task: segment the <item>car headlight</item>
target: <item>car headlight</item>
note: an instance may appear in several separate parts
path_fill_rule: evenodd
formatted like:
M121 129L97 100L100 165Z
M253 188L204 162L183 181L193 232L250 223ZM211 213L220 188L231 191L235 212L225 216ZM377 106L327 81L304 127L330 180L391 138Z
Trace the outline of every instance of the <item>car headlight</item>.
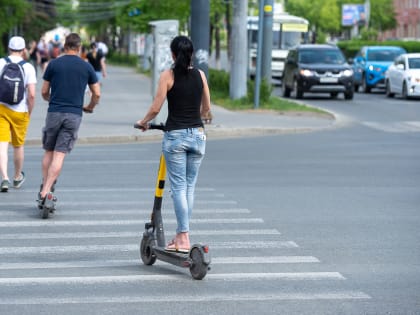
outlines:
M420 77L409 77L407 78L409 82L416 83L420 83Z
M347 69L343 71L343 75L348 77L353 75L353 70L349 69Z
M300 71L300 75L307 77L312 76L314 75L312 71L311 70L303 69L301 70Z

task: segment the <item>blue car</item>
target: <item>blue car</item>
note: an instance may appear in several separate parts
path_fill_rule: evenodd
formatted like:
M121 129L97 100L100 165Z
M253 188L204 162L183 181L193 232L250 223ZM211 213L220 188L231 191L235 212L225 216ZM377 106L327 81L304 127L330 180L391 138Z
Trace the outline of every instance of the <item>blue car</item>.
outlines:
M370 92L372 88L385 88L385 73L396 57L407 52L403 48L396 46L363 46L357 54L353 61L354 79L354 83L355 91L358 91L360 86L362 87L362 91L366 93Z

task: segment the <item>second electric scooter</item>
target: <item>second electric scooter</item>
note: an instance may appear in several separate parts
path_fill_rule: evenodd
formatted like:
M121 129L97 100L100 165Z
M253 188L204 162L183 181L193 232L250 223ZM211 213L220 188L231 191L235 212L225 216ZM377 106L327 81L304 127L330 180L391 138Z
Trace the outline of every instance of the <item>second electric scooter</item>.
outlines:
M140 255L142 260L145 265L153 265L157 259L161 260L180 267L189 268L191 274L194 279L199 280L203 279L207 274L211 260L208 245L198 244L193 244L188 253L177 252L165 250L166 243L163 226L162 214L161 212L166 173L166 162L162 153L160 159L157 182L156 183L155 194L153 208L151 215L151 220L145 224L145 230L140 245ZM148 129L155 129L164 130L164 125L151 124ZM140 125L134 124L135 128L141 129Z

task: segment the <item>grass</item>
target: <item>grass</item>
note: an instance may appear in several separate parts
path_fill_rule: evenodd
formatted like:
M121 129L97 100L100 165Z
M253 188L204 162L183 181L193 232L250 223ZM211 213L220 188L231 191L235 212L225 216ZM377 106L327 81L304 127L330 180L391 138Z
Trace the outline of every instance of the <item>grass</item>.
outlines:
M258 108L255 108L254 102L250 101L251 97L245 97L240 99L234 100L232 99L224 93L212 90L211 93L211 97L212 103L227 109L232 110L261 110L274 111L285 114L294 114L298 113L307 114L314 114L330 116L330 114L320 109L302 104L294 101L274 96L270 96L266 102L260 102Z

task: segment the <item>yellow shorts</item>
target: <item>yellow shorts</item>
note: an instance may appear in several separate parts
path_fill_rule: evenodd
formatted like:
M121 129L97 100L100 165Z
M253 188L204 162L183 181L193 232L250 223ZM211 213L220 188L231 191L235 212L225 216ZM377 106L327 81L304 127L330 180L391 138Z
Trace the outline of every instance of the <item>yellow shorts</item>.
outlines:
M0 104L0 142L11 142L13 146L18 147L24 145L25 140L28 127L30 119L28 112L16 112L8 108L7 106Z

